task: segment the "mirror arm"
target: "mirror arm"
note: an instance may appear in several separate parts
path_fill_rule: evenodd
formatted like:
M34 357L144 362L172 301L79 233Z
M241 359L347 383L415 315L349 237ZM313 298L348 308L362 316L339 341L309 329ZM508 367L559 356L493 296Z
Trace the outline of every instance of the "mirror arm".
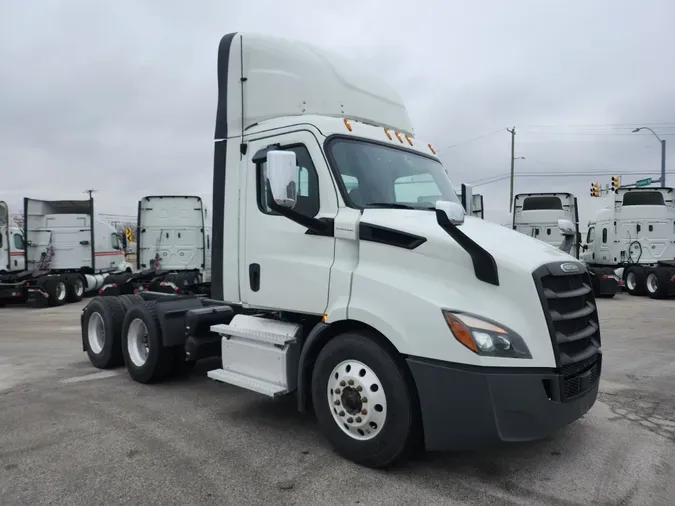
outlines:
M470 256L472 260L475 274L477 279L499 287L499 279L497 266L493 256L487 251L465 234L455 224L454 226L443 210L436 209L436 216L439 226L463 248Z
M270 209L296 223L306 228L317 235L328 236L333 236L334 232L333 227L333 223L306 216L291 209L277 205L274 199L269 183L267 186L267 198Z

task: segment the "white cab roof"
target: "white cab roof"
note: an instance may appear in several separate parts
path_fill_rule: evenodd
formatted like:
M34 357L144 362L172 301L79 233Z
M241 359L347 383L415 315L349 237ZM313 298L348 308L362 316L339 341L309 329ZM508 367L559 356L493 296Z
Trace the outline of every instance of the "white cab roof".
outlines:
M361 68L354 62L339 55L305 42L250 33L234 33L222 37L218 57L219 96L215 138L220 139L240 136L243 129L268 119L291 116L314 115L348 118L389 128L410 135L414 134L408 113L399 94L383 80Z

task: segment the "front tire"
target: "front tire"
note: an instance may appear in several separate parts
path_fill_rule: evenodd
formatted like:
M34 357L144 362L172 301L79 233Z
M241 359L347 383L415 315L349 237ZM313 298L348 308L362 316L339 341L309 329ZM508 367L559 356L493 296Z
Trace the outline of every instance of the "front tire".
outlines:
M376 468L385 468L405 461L420 442L421 426L416 392L404 368L391 351L381 346L372 336L349 331L332 339L320 352L316 360L312 376L312 401L321 430L336 451L344 457L359 464Z

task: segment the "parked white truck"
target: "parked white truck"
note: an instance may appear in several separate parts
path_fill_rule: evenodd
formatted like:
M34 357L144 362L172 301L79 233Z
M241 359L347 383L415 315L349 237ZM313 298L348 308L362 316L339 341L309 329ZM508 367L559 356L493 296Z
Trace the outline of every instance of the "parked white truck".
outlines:
M143 291L150 291L172 293L198 293L208 295L211 281L211 226L210 219L200 196L183 196L159 195L143 197L138 203L136 257L136 272L127 272L108 275L99 291L100 295L138 294Z
M0 275L0 302L24 302L29 299L52 306L80 300L85 292L93 291L99 288L107 272L123 270L127 266L119 237L114 227L94 218L93 199L50 201L24 198L24 227L22 235L24 242L23 258L25 268Z
M632 295L648 295L652 298L665 298L675 295L675 204L673 188L620 188L608 196L608 206L597 212L595 219L589 222L586 242L581 258L588 264L590 269L623 269L622 277L626 290Z
M473 449L503 441L526 441L545 437L587 413L597 398L602 356L598 315L586 267L572 256L509 229L466 215L432 146L416 138L404 102L390 86L341 57L306 43L259 35L235 33L222 38L218 55L218 91L213 178L212 298L151 293L93 298L81 315L82 345L95 367L106 368L124 363L131 378L143 384L160 380L205 356L221 355L223 367L209 372L208 377L270 396L295 395L301 411L314 410L324 435L344 457L368 466L385 467L402 460L418 445L434 450ZM423 183L416 197L410 184L404 196L396 192L396 182L418 176Z
M461 190L456 190L455 193L460 202L469 216L473 216L479 218L484 219L484 208L483 195L474 193L472 187L467 184L461 184Z
M522 233L538 239L557 248L563 243L564 238L558 225L559 220L567 220L574 225L575 231L569 252L573 257L578 258L582 240L579 230L579 223L577 198L572 194L564 192L518 193L514 198L513 229ZM600 266L587 266L591 279L592 285L595 297L613 298L619 289L619 278L612 268Z
M8 205L4 201L0 201L0 274L6 274L10 272L23 271L25 268L23 231L12 223Z

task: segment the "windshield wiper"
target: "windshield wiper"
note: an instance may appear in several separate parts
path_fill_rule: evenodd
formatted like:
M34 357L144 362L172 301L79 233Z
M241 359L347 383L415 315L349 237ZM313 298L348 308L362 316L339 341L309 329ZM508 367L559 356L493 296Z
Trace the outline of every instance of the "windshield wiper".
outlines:
M372 202L374 203L369 203L364 206L367 207L388 208L399 209L420 209L406 204L397 203L377 202Z

